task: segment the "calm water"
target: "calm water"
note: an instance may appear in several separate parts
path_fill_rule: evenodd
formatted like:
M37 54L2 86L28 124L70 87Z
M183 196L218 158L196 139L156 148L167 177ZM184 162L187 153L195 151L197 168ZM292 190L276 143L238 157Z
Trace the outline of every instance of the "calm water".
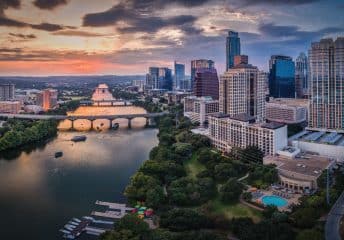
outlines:
M157 145L156 129L142 129L144 121L135 124L133 129L120 128L118 131L90 132L81 133L87 135L87 142L73 143L69 140L72 136L80 134L76 132L60 132L56 138L38 148L25 152L21 151L9 152L0 158L0 239L9 240L16 240L29 239L40 240L61 239L62 234L57 231L73 217L79 217L90 214L95 208L94 201L99 200L118 202L125 202L122 193L131 176L148 156L149 152L153 146ZM55 159L53 154L57 151L63 151L63 157Z

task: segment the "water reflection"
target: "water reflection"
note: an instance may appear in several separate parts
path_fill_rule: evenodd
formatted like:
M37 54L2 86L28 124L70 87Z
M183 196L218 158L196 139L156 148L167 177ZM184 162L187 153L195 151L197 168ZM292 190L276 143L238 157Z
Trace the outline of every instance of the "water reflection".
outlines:
M99 199L106 201L124 201L122 193L130 177L148 156L150 149L157 144L157 130L141 128L146 123L136 128L133 120L133 129L120 129L116 131L106 131L99 133L94 131L82 133L87 136L86 142L73 143L69 140L79 133L66 131L59 132L57 137L52 139L46 143L14 150L4 153L0 157L0 210L2 218L0 218L0 239L23 240L21 239L50 240L61 239L61 235L58 231L71 217L87 215L93 210L95 201ZM58 151L64 151L61 158L55 159L54 154Z
M117 115L142 114L147 113L145 109L139 107L133 106L123 106L119 107L103 106L81 106L73 112L68 113L69 116L82 116ZM90 130L91 126L91 122L87 120L80 119L75 121L74 122L74 129L81 131L86 131ZM93 122L93 130L108 130L110 127L110 121L106 119L98 119ZM132 127L141 127L145 126L146 122L146 118L134 118L131 123ZM60 130L67 130L71 128L72 124L70 120L63 120L58 126ZM128 124L128 119L115 119L112 124L118 123L121 128L127 128Z

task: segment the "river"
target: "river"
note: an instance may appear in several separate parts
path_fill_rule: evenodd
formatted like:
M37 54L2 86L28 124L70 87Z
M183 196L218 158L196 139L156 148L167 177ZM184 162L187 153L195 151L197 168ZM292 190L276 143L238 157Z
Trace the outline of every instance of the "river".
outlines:
M95 208L94 204L96 200L116 202L126 202L122 193L130 178L147 158L151 149L158 144L156 129L144 129L145 120L136 120L132 129L127 129L125 124L121 125L120 129L115 131L89 132L82 132L88 137L85 142L74 143L70 141L71 137L82 133L59 131L57 137L44 144L32 148L20 149L4 153L0 158L0 239L9 240L20 240L24 239L45 240L62 239L59 229L73 217L79 217L90 214ZM53 154L57 151L64 151L61 158L55 159ZM81 121L79 128L83 129L84 125ZM96 111L93 106L91 111ZM120 111L125 111L122 106Z

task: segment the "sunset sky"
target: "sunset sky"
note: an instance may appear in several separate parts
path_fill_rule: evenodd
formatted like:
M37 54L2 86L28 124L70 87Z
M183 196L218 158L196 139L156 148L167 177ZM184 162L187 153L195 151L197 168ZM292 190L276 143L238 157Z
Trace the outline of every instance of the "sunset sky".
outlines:
M299 52L308 50L310 43L324 37L344 36L344 0L192 0L43 0L0 0L0 75L30 76L35 75L62 75L105 74L129 75L146 73L149 66L164 66L173 68L173 60L185 63L188 75L191 59L206 58L214 60L220 74L225 69L225 39L229 28L240 33L243 54L249 55L250 62L267 71L269 57L273 54L286 54L295 58Z

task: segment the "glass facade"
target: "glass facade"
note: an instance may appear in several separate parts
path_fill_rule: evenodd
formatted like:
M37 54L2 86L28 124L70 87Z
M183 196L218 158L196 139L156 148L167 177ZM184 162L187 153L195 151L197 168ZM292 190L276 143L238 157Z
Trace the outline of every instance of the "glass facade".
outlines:
M295 65L291 57L283 56L277 56L275 55L271 57L270 62L269 86L270 96L277 98L295 98Z
M185 79L185 66L184 64L180 64L176 62L174 62L174 72L175 70L174 79L174 89L184 89L183 82Z
M190 88L193 89L194 87L195 78L196 70L199 69L214 69L214 61L205 59L200 59L198 60L192 60L191 63L191 84Z
M173 84L172 70L168 68L149 67L149 72L146 77L146 89L161 89L172 90Z
M234 65L234 56L241 55L241 47L240 40L238 32L230 31L229 30L228 35L226 41L226 70L233 67Z

